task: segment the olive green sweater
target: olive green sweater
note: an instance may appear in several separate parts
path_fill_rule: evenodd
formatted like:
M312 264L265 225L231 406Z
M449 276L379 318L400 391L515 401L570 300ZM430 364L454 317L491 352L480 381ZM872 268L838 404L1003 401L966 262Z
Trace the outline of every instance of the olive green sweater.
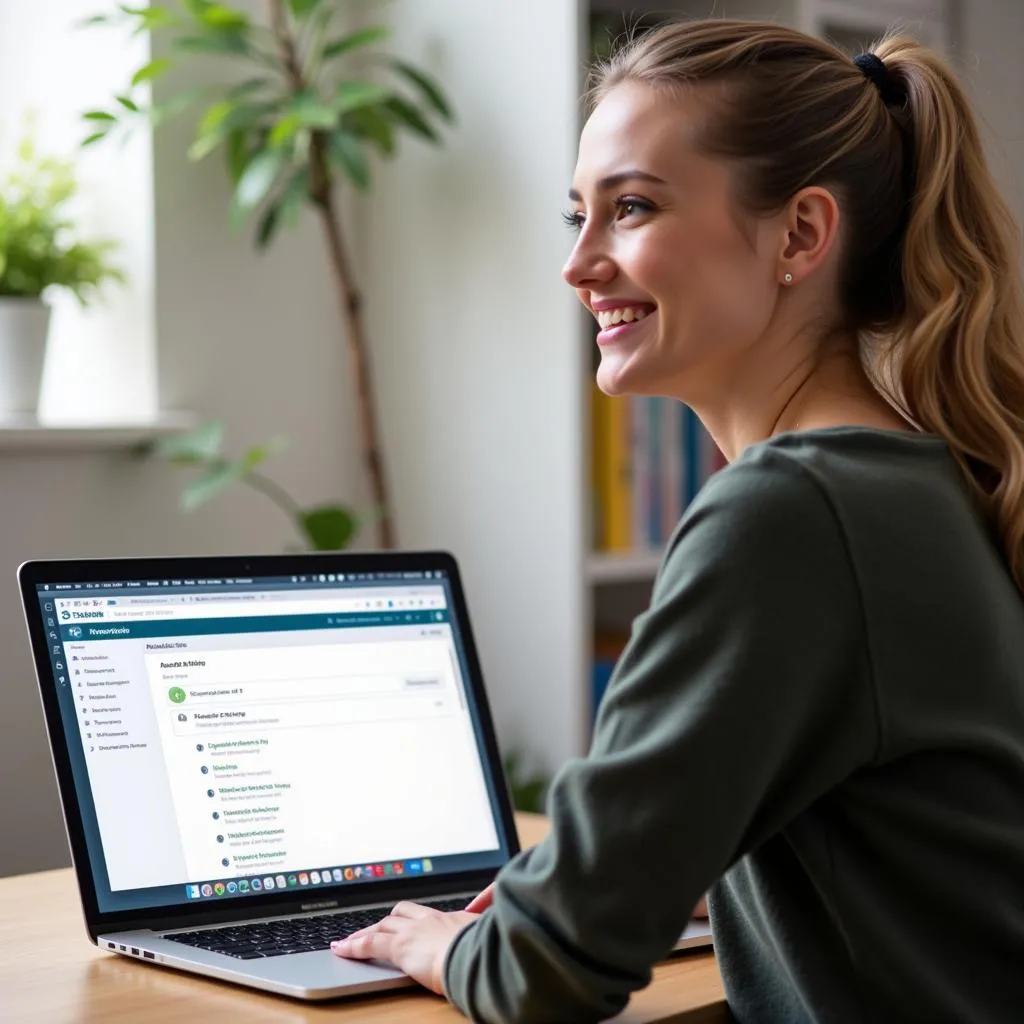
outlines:
M551 788L549 838L516 858L499 874L493 907L458 935L445 961L445 993L468 1017L487 1023L597 1021L618 1012L670 949L699 897L708 887L717 954L732 1011L741 1022L1024 1021L1024 612L1019 594L943 443L935 437L853 427L782 435L753 447L709 481L673 535L648 609L638 620L600 709L590 754L565 766Z

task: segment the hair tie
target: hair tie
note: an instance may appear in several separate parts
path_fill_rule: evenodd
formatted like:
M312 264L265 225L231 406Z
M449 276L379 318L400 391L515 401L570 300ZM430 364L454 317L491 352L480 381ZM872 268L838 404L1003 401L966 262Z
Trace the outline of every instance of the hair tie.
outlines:
M908 99L906 91L895 82L884 62L876 54L865 52L853 58L853 62L876 87L886 105L901 106L905 105Z

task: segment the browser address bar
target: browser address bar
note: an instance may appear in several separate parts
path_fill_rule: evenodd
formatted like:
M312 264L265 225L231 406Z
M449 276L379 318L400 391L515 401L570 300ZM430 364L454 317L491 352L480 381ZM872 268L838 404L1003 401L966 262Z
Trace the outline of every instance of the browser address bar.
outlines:
M265 601L218 604L209 603L168 605L163 607L129 608L105 608L102 621L163 620L264 616L277 615L330 614L348 612L386 612L444 608L446 604L444 597L427 597L415 599L378 602L356 598L325 601Z

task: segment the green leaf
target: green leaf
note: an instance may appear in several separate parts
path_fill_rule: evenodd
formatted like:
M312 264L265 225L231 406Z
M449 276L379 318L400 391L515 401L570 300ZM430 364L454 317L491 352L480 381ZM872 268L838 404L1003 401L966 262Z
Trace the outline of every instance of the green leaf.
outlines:
M132 112L139 113L139 108L135 102L126 96L118 95L115 98L124 108Z
M226 134L225 123L236 107L235 103L229 100L221 100L210 106L203 115L197 127L197 137L190 146L188 152L189 159L195 161L201 160L218 146L223 140Z
M194 511L245 477L247 469L241 460L221 462L188 485L181 496L181 506L186 511Z
M280 148L292 139L303 124L300 117L295 111L287 114L273 126L268 137L268 145L273 148Z
M390 33L389 28L384 26L373 26L335 40L328 44L323 51L323 56L325 60L342 55L354 49L368 45L386 39Z
M132 76L131 81L132 86L136 86L144 82L153 80L163 74L173 66L173 62L167 58L157 58L152 60L141 68Z
M313 93L306 92L298 95L293 102L291 109L301 125L312 128L334 128L338 122L339 114L333 107L320 102L319 98Z
M207 109L197 129L197 136L189 150L189 157L194 160L201 160L225 141L232 130L239 129L250 130L265 123L266 117L274 112L278 106L277 102L243 103L224 98Z
M82 115L84 119L92 121L105 122L117 122L117 117L109 112L96 110L90 111Z
M275 235L281 219L281 204L277 203L269 206L260 218L256 235L256 247L261 250L267 248Z
M250 26L249 18L241 12L220 4L212 3L203 7L200 12L199 17L203 24L213 29L228 31L246 31Z
M191 143L187 151L188 160L195 162L199 162L215 150L222 140L220 135L211 134L199 137Z
M274 455L286 449L288 444L284 437L276 437L265 443L251 448L243 455L241 460L247 471L251 470Z
M433 107L444 120L451 122L453 118L451 109L440 88L435 81L412 66L400 60L395 59L391 61L393 69L413 84L421 93L429 105Z
M232 183L236 185L252 155L250 144L250 134L248 130L243 128L236 128L229 132L225 141L225 148L227 164Z
M285 188L281 202L281 215L285 226L293 228L298 225L301 208L309 200L309 186L310 178L308 168L302 168L293 175Z
M248 214L268 195L285 163L285 153L274 148L258 152L249 163L240 177L233 196L229 216L232 226L239 226Z
M94 26L110 24L112 20L111 15L99 14L84 18L77 22L75 28L85 28Z
M230 88L226 93L226 97L230 99L239 99L249 94L271 86L275 84L273 80L267 76L255 76L244 81Z
M104 131L100 131L89 135L79 144L84 147L92 145L101 140L106 138L108 133Z
M340 115L359 108L376 104L387 99L390 94L386 89L373 83L354 81L339 82L332 106L336 114Z
M296 19L303 19L313 12L316 8L320 6L323 0L289 0L289 5L293 14Z
M303 512L298 523L313 550L322 551L344 550L356 532L358 525L356 518L350 510L342 506L323 506Z
M191 53L206 54L231 54L249 56L250 52L244 37L236 33L228 32L219 32L205 36L188 36L175 40L174 45L180 50Z
M213 420L201 424L192 431L159 439L150 448L151 453L169 461L179 463L194 463L208 461L219 457L225 428L224 421Z
M309 170L303 167L295 173L288 182L277 201L268 206L258 224L256 236L256 247L261 250L267 248L281 227L293 228L297 226L301 209L309 197Z
M437 133L417 109L411 104L397 96L391 96L384 103L385 108L391 113L395 121L432 142L436 143L440 141Z
M395 149L395 140L393 127L391 122L378 106L372 106L358 109L349 113L346 117L345 127L354 134L367 139L376 143L382 153L388 157L394 155Z
M193 17L200 18L204 10L211 5L211 0L181 0L182 4Z
M149 7L139 9L140 27L143 31L152 31L179 24L178 18L165 8L154 5Z
M332 159L342 170L347 178L360 190L366 190L370 183L370 173L368 164L358 138L347 133L337 132L330 137L330 148Z
M235 108L235 103L226 99L215 103L208 108L202 117L197 128L197 135L206 135L216 132L224 123Z

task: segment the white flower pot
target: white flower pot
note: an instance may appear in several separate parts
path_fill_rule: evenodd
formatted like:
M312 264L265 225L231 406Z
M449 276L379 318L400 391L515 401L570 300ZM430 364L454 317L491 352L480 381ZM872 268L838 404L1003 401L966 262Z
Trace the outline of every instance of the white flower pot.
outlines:
M50 309L41 299L0 297L0 417L35 415L38 407L50 314Z

